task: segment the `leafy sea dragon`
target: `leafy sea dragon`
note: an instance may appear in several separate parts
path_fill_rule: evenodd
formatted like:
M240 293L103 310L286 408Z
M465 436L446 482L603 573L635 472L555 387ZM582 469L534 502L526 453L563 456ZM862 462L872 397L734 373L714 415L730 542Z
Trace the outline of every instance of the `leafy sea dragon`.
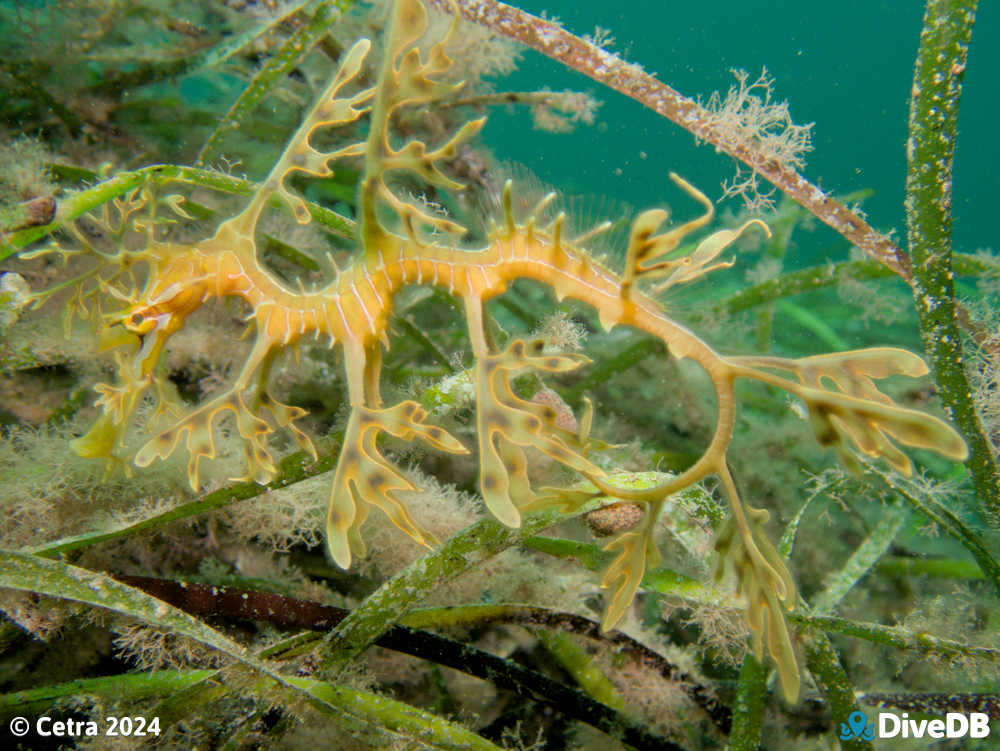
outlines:
M102 416L73 446L80 455L131 460L141 468L171 455L183 440L189 455L188 474L192 488L199 489L199 460L215 458L213 421L230 411L245 445L249 479L265 484L277 474L266 437L284 428L315 458L313 442L297 424L305 410L278 402L268 391L268 374L277 355L309 336L343 348L351 411L334 477L327 524L328 548L335 562L345 569L366 552L360 529L372 506L380 508L406 535L427 546L436 541L413 520L403 500L415 487L379 449L380 433L407 441L419 438L443 452L469 453L455 437L427 421L428 414L415 400L386 405L380 393L381 354L394 297L407 284L437 285L463 302L473 356L480 488L486 506L502 523L517 528L525 511L557 503L569 507L603 494L644 507L643 521L606 545L617 554L601 581L611 593L601 626L612 629L632 601L648 563L657 559L652 533L666 498L712 475L717 476L732 512L715 541L723 568L733 568L757 655L762 658L764 642L777 665L785 696L796 698L801 679L783 611L795 608L796 589L787 567L762 530L769 512L743 505L725 459L736 417L734 381L746 377L786 390L806 404L817 439L854 465L853 449L909 473L911 462L896 444L933 449L952 459L964 459L967 449L958 434L940 419L897 405L877 388L874 380L893 375L922 376L928 371L920 357L898 348L876 348L794 359L724 356L668 316L653 296L729 264L716 259L746 230L770 231L760 219L709 234L682 258L672 251L713 218L712 202L676 174L671 179L705 210L701 216L664 230L667 213L659 208L640 213L633 222L621 276L591 257L584 246L603 226L576 238L566 236L564 214L542 226L540 207L527 217L514 216L511 182L504 186L501 223L492 227L485 248L458 247L465 227L393 192L386 177L404 171L446 191L463 189L441 170L485 120L468 121L436 148L412 137L397 148L389 127L398 108L433 105L459 88L441 78L453 64L445 50L456 25L423 56L416 45L428 23L421 0L396 0L376 85L360 89L358 79L372 42L362 38L346 52L333 79L242 212L220 224L212 236L189 244L157 240L150 230L143 249L103 257L125 268L143 260L149 271L141 291L125 292L102 280L101 286L129 302L103 332L104 348L116 350L118 382L96 385ZM717 424L706 450L688 469L650 489L619 488L587 455L590 414L577 435L557 426L554 408L520 399L511 387L511 374L528 369L552 373L574 370L587 360L578 354L547 354L541 341L516 338L500 351L492 345L484 326L484 304L521 277L547 284L560 300L568 296L594 307L605 329L627 324L663 341L672 357L693 359L707 372L717 395ZM333 163L350 157L363 159L358 249L352 262L327 285L313 291L291 289L260 263L254 237L263 208L275 199L286 204L301 225L312 221L309 205L288 187L291 176L331 177ZM209 299L241 297L250 308L254 341L243 367L224 393L205 402L154 435L130 458L123 442L138 405L148 394L165 404L154 370L171 336ZM534 492L529 482L525 450L529 446L589 479L595 491ZM315 132L356 122L365 115L370 121L366 139L327 150L314 144ZM125 216L144 202L141 193L119 206Z

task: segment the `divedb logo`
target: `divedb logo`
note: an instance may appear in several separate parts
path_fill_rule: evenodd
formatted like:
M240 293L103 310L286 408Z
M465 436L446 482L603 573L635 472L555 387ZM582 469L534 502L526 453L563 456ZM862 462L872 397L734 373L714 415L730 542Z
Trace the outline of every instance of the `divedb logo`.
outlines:
M982 713L947 713L943 719L910 719L907 712L899 713L879 712L877 719L877 726L862 712L858 711L850 714L846 723L841 723L839 736L841 740L872 740L876 734L880 738L928 738L932 739L977 738L987 738L990 733L989 715Z
M932 739L949 738L984 738L990 735L989 715L983 713L947 713L944 719L923 719L919 720L909 719L905 712L900 715L882 712L878 718L878 735L882 738L900 737L905 738L922 738L927 737Z

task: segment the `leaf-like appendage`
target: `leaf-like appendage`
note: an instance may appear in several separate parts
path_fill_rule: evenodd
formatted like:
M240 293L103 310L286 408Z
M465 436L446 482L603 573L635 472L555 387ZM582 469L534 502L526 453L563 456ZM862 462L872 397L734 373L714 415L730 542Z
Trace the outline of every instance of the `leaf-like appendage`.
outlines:
M277 401L266 392L259 395L257 402L259 406L259 415L270 423L273 431L279 428L289 429L301 449L309 453L314 461L318 460L318 455L310 437L293 422L307 415L307 411L299 407L284 404ZM269 418L264 411L270 412Z
M766 640L768 652L777 666L784 695L791 703L797 700L801 681L798 666L783 609L793 610L796 597L795 584L785 564L761 527L768 519L768 511L747 507L746 512L748 528L743 532L731 516L719 530L714 547L719 557L716 566L716 580L721 579L729 568L735 570L737 578L737 593L746 602L745 619L750 629L753 648L758 659L763 660L763 646Z
M328 177L334 174L328 163L338 158L361 155L364 151L364 143L354 144L329 151L321 151L310 144L310 137L320 128L344 125L358 119L368 109L359 107L372 98L375 88L364 89L350 96L340 97L339 93L347 84L357 78L371 45L369 39L361 39L353 45L343 57L336 75L292 137L281 156L244 210L219 226L216 238L227 238L230 232L245 238L253 238L256 224L267 201L273 195L279 196L288 204L299 224L308 224L312 219L305 201L285 187L285 180L293 172L298 171L318 177Z
M534 500L527 480L525 455L519 447L532 447L570 468L585 474L603 476L603 471L589 461L577 447L577 436L556 426L557 412L551 405L534 403L517 397L510 387L508 372L526 367L531 367L550 372L563 372L574 369L588 360L578 355L545 355L542 340L528 342L517 338L500 354L478 356L475 371L477 403L477 427L480 451L480 485L484 500L495 517L509 526L520 526L520 507Z
M94 386L94 390L101 396L95 401L94 406L102 409L105 414L116 424L123 423L132 412L138 400L145 388L137 390L132 384L115 384L99 383Z
M859 392L873 391L877 393L864 397L858 397L819 388L806 387L797 391L809 408L811 422L819 443L836 449L847 466L856 471L857 463L848 449L847 441L863 454L873 457L881 457L901 473L909 475L913 469L910 460L892 441L918 448L931 449L949 458L960 461L967 457L968 451L963 439L954 429L942 420L922 412L896 405L885 395L878 391L872 382L851 381L851 388Z
M558 373L569 372L592 361L584 355L566 353L552 354L545 354L545 341L541 339L524 340L515 338L502 353L494 358L498 368L509 371L516 370L525 367L530 367L547 372Z
M396 170L408 170L415 173L428 183L450 190L463 190L463 184L448 178L438 169L437 163L455 158L458 152L458 147L478 133L486 122L485 117L477 120L467 122L446 142L436 149L428 151L425 143L418 140L408 141L402 149L395 150L390 147L387 139L384 145L384 155L381 162L383 171Z
M422 223L452 234L463 234L468 230L458 223L435 216L394 195L385 180L386 174L393 171L412 171L425 182L452 191L462 190L464 185L446 176L440 167L458 156L460 146L478 133L485 123L485 118L466 122L441 145L433 148L419 138L409 138L397 149L393 145L389 130L396 111L407 106L429 104L454 94L463 84L438 79L453 66L445 50L458 22L457 11L448 33L432 45L425 61L416 43L427 29L427 12L420 0L399 0L394 7L375 99L365 152L366 156L361 198L362 236L366 251L375 254L379 234L388 231L377 218L376 201L385 201L402 220L409 235L417 240L416 225Z
M244 440L248 465L247 479L263 484L270 481L278 472L266 445L265 436L273 431L272 425L250 411L238 391L231 390L201 406L169 428L160 432L137 452L133 462L140 467L146 467L156 459L166 459L175 451L183 434L187 433L186 447L189 453L188 476L190 487L197 492L199 488L199 462L201 458L214 459L216 455L213 431L214 418L228 410L234 413L239 434Z
M114 458L114 450L120 446L125 427L123 424L115 422L109 414L101 414L84 435L78 438L71 440L69 444L72 451L82 458L102 458L110 460Z
M419 544L429 547L437 542L431 534L421 528L410 515L398 493L419 491L391 462L382 455L377 446L378 432L384 432L404 440L410 440L418 436L439 449L453 453L469 453L460 442L441 428L423 423L427 413L415 401L405 401L387 409L355 408L352 412L335 474L327 522L327 540L332 557L341 568L348 569L353 556L364 556L365 546L360 534L360 528L371 505L380 508L397 527Z
M626 609L633 601L646 569L647 563L655 566L660 557L653 540L650 519L656 515L647 512L648 516L640 528L622 533L604 547L605 551L619 550L618 554L606 570L601 581L601 588L612 590L611 598L607 604L601 622L601 631L609 631L620 621Z
M428 443L443 451L458 454L470 453L463 444L448 432L435 425L429 425L424 422L429 413L414 401L404 401L386 409L376 411L381 429L398 438L409 441L418 436Z
M378 194L401 219L410 237L419 244L423 245L424 241L419 235L417 229L420 224L424 224L451 235L460 235L466 231L465 227L447 218L429 213L414 202L401 199L382 183L378 187Z
M733 230L720 230L705 238L691 254L674 260L662 260L664 256L674 250L688 234L708 224L714 216L714 208L710 200L699 190L672 172L671 179L706 209L702 215L658 235L653 235L669 215L662 209L647 210L636 217L631 229L622 286L623 293L627 293L637 278L667 277L652 288L657 294L676 284L691 281L716 269L731 266L732 262L711 263L717 256L737 239L749 227L758 226L770 237L770 229L764 222L754 219Z
M877 388L872 379L880 379L895 375L904 375L910 377L918 377L928 374L928 369L923 359L909 351L897 348L870 348L796 359L793 366L804 384L823 389L823 379L829 379L842 392L849 395L890 404L892 400Z
M387 87L393 106L432 102L458 89L461 85L442 82L431 78L447 72L453 65L446 52L446 48L456 28L458 17L456 12L448 32L430 48L426 63L423 61L419 49L411 46L423 36L428 24L426 8L420 0L398 0L388 42L387 59L394 60L391 79L383 82L383 86Z
M310 138L318 129L334 126L341 126L356 120L368 110L359 106L370 100L374 93L374 88L365 89L349 97L338 97L340 90L358 75L371 45L369 40L361 39L345 54L333 80L302 124L264 184L264 189L273 188L291 207L298 223L307 224L311 218L304 199L287 189L284 183L289 174L296 170L317 177L331 177L334 173L329 164L333 160L349 156L357 156L364 153L364 143L352 144L333 151L321 151L311 145Z
M676 284L689 282L720 268L727 268L733 265L734 261L725 261L711 263L719 254L734 242L750 227L758 227L770 238L770 228L760 220L753 218L734 230L719 230L702 240L691 254L676 262L666 262L652 266L649 270L654 271L662 267L667 273L667 278L653 287L654 292L659 293Z
M809 410L811 424L820 444L837 450L843 462L853 471L860 469L850 446L865 455L882 458L904 475L912 472L911 462L896 444L933 450L950 459L962 461L968 457L968 450L962 437L944 421L923 412L898 405L876 385L875 380L895 375L918 377L928 373L927 366L919 356L899 348L871 348L796 359L770 358L735 358L755 367L776 368L797 373L802 386L783 379L779 382L752 370L742 371L745 375L778 385L803 399Z
M520 510L527 512L552 509L565 513L574 511L593 499L603 494L599 489L585 489L554 487L546 486L538 489L531 501L520 505Z

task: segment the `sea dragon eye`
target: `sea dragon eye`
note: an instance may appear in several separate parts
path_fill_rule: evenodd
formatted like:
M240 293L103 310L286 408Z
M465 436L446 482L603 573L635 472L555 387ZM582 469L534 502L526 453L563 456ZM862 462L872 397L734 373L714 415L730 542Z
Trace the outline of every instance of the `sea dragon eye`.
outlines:
M156 317L148 315L140 311L136 311L123 318L122 323L126 329L136 334L144 335L150 332L156 326Z

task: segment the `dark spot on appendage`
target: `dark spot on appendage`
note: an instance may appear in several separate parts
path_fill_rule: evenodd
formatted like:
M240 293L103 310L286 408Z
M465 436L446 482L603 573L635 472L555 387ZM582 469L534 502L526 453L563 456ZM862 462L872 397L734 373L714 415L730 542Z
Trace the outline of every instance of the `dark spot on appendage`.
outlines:
M367 481L369 486L373 489L377 490L384 484L385 478L382 474L378 473L374 473L369 476Z
M140 325L144 321L144 317L142 313L136 311L131 317L131 321L132 325L136 326Z
M533 416L527 416L524 420L524 427L530 431L537 431L541 426L541 422L537 417Z
M341 459L346 462L352 464L356 463L359 459L359 453L357 449L353 448L346 448L341 454Z
M417 405L413 403L409 403L404 406L403 410L403 414L408 418L413 416L417 408Z
M496 490L499 486L499 481L497 477L491 473L483 475L482 480L482 489L485 491L489 491Z
M557 369L560 365L560 361L556 358L548 358L545 362L547 367L553 369Z
M509 422L506 416L502 412L496 411L491 411L486 413L485 418L486 423L495 428L500 430L504 430L509 427Z
M525 350L523 341L519 340L514 342L511 346L511 353L517 357L523 357Z
M543 340L537 339L531 343L532 353L538 354L542 352L545 345Z
M436 439L440 439L442 433L441 429L434 427L428 428L428 434L431 438Z
M260 405L268 405L271 403L271 399L267 393L261 393L258 398Z
M555 410L550 407L545 407L542 411L543 416L548 420L553 420L556 418L556 414Z
M360 411L358 417L359 423L366 425L371 424L375 422L375 417L368 412Z

